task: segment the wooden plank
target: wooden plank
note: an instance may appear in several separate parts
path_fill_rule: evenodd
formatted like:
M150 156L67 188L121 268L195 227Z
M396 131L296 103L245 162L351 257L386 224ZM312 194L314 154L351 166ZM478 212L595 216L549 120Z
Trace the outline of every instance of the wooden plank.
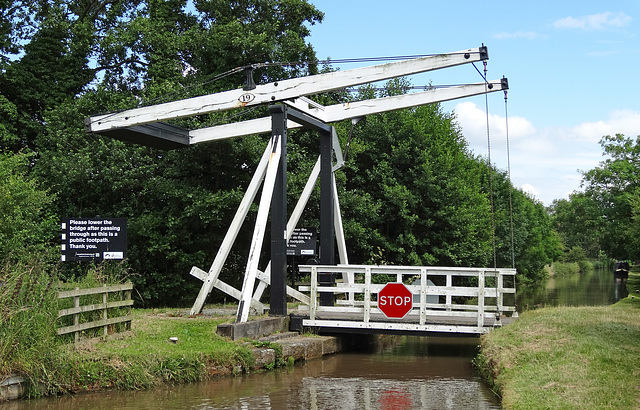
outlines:
M438 315L429 315L427 318L427 324L444 324L450 326L459 326L457 325L476 327L477 320L476 316L473 312L470 316L461 316L453 317L442 314ZM318 311L315 320L328 320L340 322L358 322L362 323L361 314L356 314L348 312L332 311L333 312L322 311ZM408 316L403 319L389 319L381 313L376 312L371 314L369 323L388 323L411 325L419 325L419 314L413 312ZM487 315L486 327L492 327L495 323L495 315ZM298 311L293 314L305 318L310 317L306 312ZM516 319L509 317L504 317L500 320L506 324L511 322Z
M264 180L253 233L243 283L240 302L238 308L236 322L247 322L251 304L258 267L259 259L268 220L269 212L277 175L282 154L283 135L279 135L274 133L270 139L271 155Z
M323 111L316 110L318 116L328 123L340 121L347 119L359 117L407 108L458 99L502 90L501 84L501 80L490 81L491 89L485 89L485 83L480 83L448 87L428 90L421 92L400 95L333 105L325 107Z
M59 299L77 296L91 295L96 294L101 294L105 292L111 293L120 291L133 290L133 283L127 283L123 284L110 285L106 287L99 287L83 289L79 289L66 291L58 291L58 297Z
M478 47L457 52L418 58L359 68L285 80L258 86L249 92L239 89L146 107L132 109L122 112L90 117L86 122L87 131L96 132L144 124L238 108L288 100L302 96L315 94L378 81L479 61L486 57Z
M361 329L387 331L403 331L445 333L478 334L482 334L486 333L492 329L487 327L479 328L474 326L456 325L443 325L425 324L425 325L406 323L392 323L370 322L352 322L340 321L303 319L303 326L309 327Z
M190 144L189 130L169 124L159 122L152 124L138 125L130 127L101 131L99 134L112 138L127 142L163 149L172 149L188 147Z
M208 296L217 282L219 281L218 277L235 241L252 203L258 191L266 172L271 153L268 144L264 152L253 176L227 231L214 260L208 272L205 272L196 267L192 267L191 274L199 278L204 282L190 312L192 316L201 312Z
M73 290L58 292L58 299L73 298L74 307L72 308L59 310L58 317L73 316L73 325L59 328L58 335L73 333L76 343L79 339L79 332L84 330L103 327L105 337L108 331L108 326L112 324L126 322L130 324L132 317L130 313L130 307L135 303L131 299L131 291L133 288L133 283L128 283L84 289L77 288ZM95 321L80 323L80 313L102 311L102 319ZM102 295L102 303L98 303L80 306L80 296ZM108 310L114 308L120 308L123 307L129 307L129 315L112 318L108 318ZM121 296L126 298L124 300L108 301L108 294L119 292L124 292Z
M104 320L104 319L99 320L75 325L71 326L62 327L58 329L58 335L61 335L70 333L79 332L90 329L125 322L129 322L133 320L133 315L126 315L128 316L123 316Z
M58 318L75 314L88 312L106 309L122 307L129 306L133 306L134 302L130 298L129 300L115 301L109 302L105 305L104 303L88 305L81 306L76 308L61 309L58 313Z
M215 279L212 283L212 287L214 287L218 289L237 300L241 299L241 291L219 279ZM197 267L192 267L191 274L194 276L207 277L208 273ZM252 298L251 306L257 310L264 311L267 306ZM196 313L190 313L193 314L198 314Z
M326 123L337 122L346 119L360 117L373 114L458 99L502 90L502 84L500 80L493 80L489 82L494 88L485 92L484 83L474 84L429 90L421 92L348 103L332 105L320 108L310 108L305 111ZM189 144L193 144L249 135L267 133L271 131L271 118L266 116L261 118L226 124L189 131ZM287 125L288 129L300 128L302 125L292 120L288 120Z
M364 273L366 267L370 266L372 270L372 274L397 274L397 271L402 271L404 276L421 276L421 267L411 266L383 265L376 266L368 265L337 265L333 266L321 265L314 265L323 273L341 273L353 271L353 272ZM457 276L477 276L479 272L487 272L487 276L493 276L494 269L488 268L460 267L450 267L430 266L426 268L427 276L445 276L453 273ZM504 275L516 275L516 269L510 269L501 268L494 271ZM300 272L309 272L312 265L299 265Z

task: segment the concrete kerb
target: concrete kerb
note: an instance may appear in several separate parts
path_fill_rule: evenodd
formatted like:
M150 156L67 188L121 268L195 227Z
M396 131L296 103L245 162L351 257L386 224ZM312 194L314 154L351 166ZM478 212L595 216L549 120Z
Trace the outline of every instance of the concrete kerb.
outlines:
M19 399L24 395L25 390L26 386L29 381L24 377L18 375L12 374L13 375L4 376L0 375L0 402Z
M284 332L288 331L289 325L289 317L265 317L241 323L229 323L217 325L217 333L234 341L246 338L256 340L271 334Z
M244 338L262 342L276 343L282 347L282 360L287 361L305 361L320 358L325 355L341 352L343 348L342 340L338 337L328 336L303 336L296 332L289 331L290 317L264 317L241 323L220 324L217 329L217 333L232 340L239 340ZM255 368L262 368L276 360L276 354L274 349L267 347L258 347L253 350L256 361Z

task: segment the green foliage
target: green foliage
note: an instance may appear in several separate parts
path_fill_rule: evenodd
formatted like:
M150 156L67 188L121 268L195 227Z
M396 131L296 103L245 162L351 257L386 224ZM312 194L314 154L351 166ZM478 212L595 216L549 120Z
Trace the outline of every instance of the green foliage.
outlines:
M629 201L631 213L631 219L628 223L626 233L627 241L627 248L631 250L636 250L640 249L640 187L635 187L631 194L629 196ZM633 251L629 251L629 256L635 259L640 258L639 254Z
M594 270L595 269L611 269L614 267L616 260L609 257L608 257L604 251L600 251L598 257L593 263Z
M565 254L564 258L564 262L573 266L575 264L577 267L577 273L583 274L587 274L593 271L594 267L593 263L587 259L585 251L581 248L577 246L574 246ZM560 262L556 262L553 266L555 270Z
M56 324L57 310L56 292L57 284L56 271L47 271L48 265L44 261L35 259L28 261L3 258L0 267L0 374L10 374L14 372L38 378L49 361L54 361L58 344Z
M488 195L493 190L494 197L494 206L493 217L495 221L496 261L498 266L515 266L518 271L517 279L521 282L533 282L541 280L546 276L544 266L550 264L561 256L561 243L552 226L551 218L541 203L532 199L525 193L513 187L508 178L506 172L493 170L493 189L490 189L490 181L485 180L482 184ZM511 244L513 234L513 246Z
M599 141L606 159L600 162L599 166L583 173L584 192L571 194L570 199L555 202L552 207L556 228L561 234L567 247L579 246L585 250L588 257L597 258L600 250L604 251L609 258L620 259L633 259L640 258L638 237L640 232L638 221L639 210L638 193L640 189L640 136L633 139L620 134L613 136L606 135Z
M55 197L46 190L40 188L38 182L28 175L28 167L34 156L25 154L0 153L0 260L11 254L15 257L30 252L46 253L50 255L51 249L50 242L54 233L58 226L51 208L51 204Z
M440 264L457 266L467 264L486 264L490 252L488 199L479 191L480 180L477 171L478 165L467 151L465 140L455 127L451 116L442 112L439 105L433 105L372 116L356 127L344 171L344 190L340 195L348 247L356 263L378 263L382 259L391 264L410 264L419 265ZM388 93L393 93L400 85L390 84Z
M579 267L579 270L581 274L586 274L590 273L594 270L594 266L590 261L585 259L586 260L581 260L577 262Z
M577 246L573 246L566 254L565 257L565 261L568 262L579 262L587 259L585 251L581 248Z
M569 200L562 199L554 201L550 207L550 212L552 216L554 229L558 232L564 245L569 248L578 247L584 249L587 257L592 258L598 257L601 247L601 231L604 220L598 205L587 194L575 192L571 195Z
M554 273L554 276L562 277L571 275L580 274L580 265L576 262L553 262L552 269Z

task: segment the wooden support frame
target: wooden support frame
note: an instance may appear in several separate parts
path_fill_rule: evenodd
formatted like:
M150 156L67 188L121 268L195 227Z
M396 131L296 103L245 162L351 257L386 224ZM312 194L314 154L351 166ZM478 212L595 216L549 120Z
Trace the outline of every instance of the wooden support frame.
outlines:
M342 165L342 156L334 148L339 146L335 129L327 123L394 110L439 102L508 89L508 79L466 85L431 89L416 93L334 105L324 107L305 96L479 61L488 60L487 47L481 47L360 68L286 80L257 86L250 90L239 89L115 113L92 116L85 121L86 132L103 134L118 139L166 149L185 147L198 143L272 131L270 153L266 152L208 273L194 266L190 273L204 282L191 312L195 314L201 311L207 296L215 286L240 300L237 315L237 321L247 321L250 306L263 311L265 307L259 300L265 287L273 280L272 295L278 301L274 314L286 314L286 295L295 295L301 300L307 297L288 287L283 279L286 271L286 242L291 231L290 222L286 225L286 130L299 127L310 127L320 132L321 226L321 262L333 265L335 238L342 263L347 262L346 247L333 172ZM263 179L264 184L242 290L235 289L219 280L218 276L241 225ZM282 101L278 109L282 114L276 122L273 110L271 116L247 121L194 130L188 130L163 122L175 119ZM272 225L276 227L272 236L271 263L263 273L258 270L258 260L270 205L272 212ZM332 164L332 155L335 151L338 164ZM346 283L353 283L353 276L347 276ZM259 282L254 292L256 278Z
M290 79L258 86L250 92L239 89L199 97L128 110L123 112L92 116L86 123L89 132L99 132L145 124L233 109L289 100L302 96L337 90L352 86L430 71L475 62L488 60L488 52L485 46L476 48L400 61L349 70L332 72L313 76Z

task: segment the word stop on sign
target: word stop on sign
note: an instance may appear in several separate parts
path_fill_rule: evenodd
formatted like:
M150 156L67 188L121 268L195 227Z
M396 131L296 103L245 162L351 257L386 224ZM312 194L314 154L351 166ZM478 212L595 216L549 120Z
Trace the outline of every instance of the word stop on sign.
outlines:
M413 295L405 285L401 283L387 283L378 294L378 307L383 314L388 318L396 318L400 319L405 317L413 308Z

